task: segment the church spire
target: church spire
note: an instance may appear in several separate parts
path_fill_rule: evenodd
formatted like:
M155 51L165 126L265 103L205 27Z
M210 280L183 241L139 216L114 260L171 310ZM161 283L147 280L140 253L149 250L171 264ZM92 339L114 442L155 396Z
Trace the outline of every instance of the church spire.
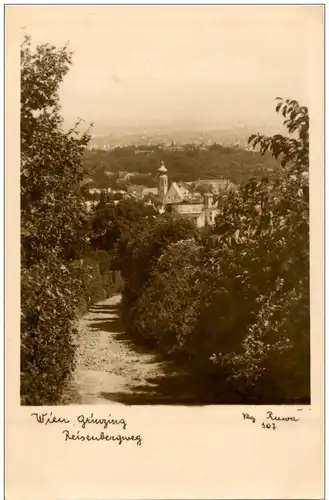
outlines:
M158 170L159 173L162 174L166 174L167 172L167 168L166 168L164 163L163 160L161 160L160 167Z
M159 183L158 194L162 200L165 196L168 190L168 179L167 170L165 166L163 161L161 161L161 164L159 170L158 168L159 178Z

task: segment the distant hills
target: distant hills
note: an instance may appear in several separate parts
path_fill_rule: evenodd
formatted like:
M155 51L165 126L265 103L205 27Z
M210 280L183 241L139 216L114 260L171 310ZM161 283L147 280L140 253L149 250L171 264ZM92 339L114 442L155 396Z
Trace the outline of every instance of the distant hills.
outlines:
M239 126L224 128L209 126L200 126L196 125L182 126L158 125L153 126L119 127L112 130L104 130L93 135L90 146L103 149L111 149L115 147L130 146L141 146L145 145L152 146L174 143L177 145L188 144L202 144L209 145L215 142L224 146L229 146L238 145L243 148L247 148L248 139L251 134L259 131L268 135L278 132L277 127L262 125L255 127Z

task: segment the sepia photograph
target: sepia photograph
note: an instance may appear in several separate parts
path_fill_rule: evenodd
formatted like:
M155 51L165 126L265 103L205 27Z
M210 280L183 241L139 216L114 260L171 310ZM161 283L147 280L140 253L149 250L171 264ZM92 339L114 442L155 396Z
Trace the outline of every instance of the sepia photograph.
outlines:
M20 406L131 405L205 406L217 405L310 405L311 397L309 148L312 126L311 89L312 57L310 34L315 19L322 30L322 6L126 5L9 6L12 16L16 10L27 14L20 27L20 303Z

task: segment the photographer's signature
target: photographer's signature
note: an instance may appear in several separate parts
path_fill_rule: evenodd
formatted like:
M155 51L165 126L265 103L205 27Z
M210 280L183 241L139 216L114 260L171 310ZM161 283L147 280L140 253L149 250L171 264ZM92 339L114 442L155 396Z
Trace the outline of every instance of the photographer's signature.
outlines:
M260 422L263 429L269 429L276 430L279 423L290 422L298 422L300 419L295 416L279 415L270 410L265 412L265 416L259 418L257 415L257 418L250 413L242 412L243 419L249 421L254 424L257 422ZM302 410L297 410L300 411Z

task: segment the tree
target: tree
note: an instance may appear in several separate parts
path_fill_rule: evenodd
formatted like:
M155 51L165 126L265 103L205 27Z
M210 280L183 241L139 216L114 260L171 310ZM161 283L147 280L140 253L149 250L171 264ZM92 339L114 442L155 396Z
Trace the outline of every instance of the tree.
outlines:
M119 241L129 237L129 232L132 227L140 222L146 221L149 218L154 216L156 212L152 206L146 204L142 201L138 201L132 198L122 199L117 203L111 200L111 195L104 195L95 209L89 221L91 246L94 248L109 251L114 250Z
M213 188L212 184L208 183L202 183L198 185L197 185L195 189L198 193L203 194L207 193L211 193L213 192Z
M228 264L243 295L243 300L252 314L251 321L246 322L246 332L239 349L213 357L218 366L229 365L232 369L231 378L240 387L244 386L246 393L264 402L282 401L309 402L310 380L310 346L309 301L309 217L308 190L309 118L306 108L291 100L281 100L276 110L282 112L289 132L297 134L297 139L278 135L267 137L260 134L251 136L250 141L254 147L259 144L263 155L268 149L281 161L282 169L281 179L270 183L268 179L250 181L241 191L231 195L222 209L216 231L219 235L219 246L212 254L212 263L222 281L227 278L225 259L233 249L237 257Z
M300 106L296 100L284 99L277 97L278 103L276 107L276 111L281 113L285 119L283 124L287 127L289 134L297 133L297 138L287 137L277 134L272 137L267 137L262 134L257 134L251 135L248 142L255 148L259 144L261 154L264 155L268 149L275 158L280 160L283 167L290 163L297 169L307 173L309 166L309 120L308 109L304 106Z
M134 225L127 237L121 240L118 246L118 251L119 259L118 264L125 282L125 287L123 293L123 318L127 331L133 335L137 334L134 328L135 314L135 308L137 305L143 289L148 283L159 258L172 243L191 238L197 237L198 231L191 221L174 215L165 214L156 218L150 218L146 221Z
M21 47L21 268L21 397L24 404L40 405L57 403L65 384L74 367L74 331L72 324L82 283L73 277L66 262L79 256L87 243L84 229L86 217L83 181L85 173L83 166L83 153L90 137L87 133L79 135L77 131L78 124L68 131L64 131L58 94L59 87L70 66L72 55L66 47L59 49L48 44L38 46L32 51L30 38L26 36Z
M162 159L168 168L170 178L174 181L198 181L198 179L215 179L222 178L229 179L232 183L237 184L247 181L249 177L254 176L258 178L269 173L271 168L271 176L276 175L279 164L268 151L264 156L258 152L219 146L215 148L211 147L204 151L199 150L198 146L192 147L186 145L183 151L166 151L154 146L152 149L154 154L144 154L136 155L134 149L123 147L108 151L91 151L85 157L86 167L94 167L91 176L96 187L103 188L108 187L109 183L113 188L121 170L132 173L136 176L129 179L132 184L143 184L151 187L157 185L156 178L156 172ZM116 187L121 183L122 188L127 182L121 179ZM104 172L114 174L109 176Z
M83 165L83 154L90 138L87 132L79 136L77 129L79 122L67 132L62 129L63 120L60 114L58 91L59 86L68 71L72 58L72 53L65 47L59 50L48 44L37 46L33 53L30 38L26 36L21 49L21 190L22 258L28 265L43 258L57 255L68 259L78 252L83 242L80 231L86 219L82 182L85 176Z

